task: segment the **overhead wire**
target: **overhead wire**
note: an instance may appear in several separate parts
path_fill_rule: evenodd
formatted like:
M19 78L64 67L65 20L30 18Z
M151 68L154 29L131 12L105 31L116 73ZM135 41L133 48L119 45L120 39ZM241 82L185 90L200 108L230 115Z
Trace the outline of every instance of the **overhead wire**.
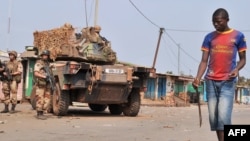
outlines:
M162 28L160 26L155 23L144 14L132 1L133 0L129 0L129 1L136 10L149 22L153 25L158 28ZM164 32L170 39L175 45L179 47L178 43L174 40L172 36L170 36L164 29ZM184 49L180 47L181 50L188 56L194 60L198 62L200 62L196 60L198 59L196 59L192 56L187 53ZM190 69L189 66L188 69ZM185 66L187 67L186 64Z
M136 10L147 20L153 25L157 27L158 28L160 28L160 26L159 26L151 20L146 16L145 17L145 13L144 15L143 12L130 0L129 1Z
M88 14L87 4L88 6L87 1L88 0L84 0L85 14L86 26L88 27L89 22L92 16L92 12L93 8L94 0L92 0L90 8L89 12L90 11Z
M165 31L164 32L171 40L176 46L180 47L181 50L188 56L194 60L194 61L199 62L199 61L187 52L181 47L179 45L173 38L170 34Z
M94 3L94 0L92 0L91 4L90 8L91 7L89 15L88 19L89 17L88 21L90 21L90 19L92 16L93 9L94 5L93 7Z
M201 30L195 30L181 29L176 29L166 28L168 29L164 29L170 31L184 32L199 32L203 33L204 32L205 33L206 31L206 33L211 31Z
M207 33L208 33L212 31L204 30L197 30L183 29L177 29L167 28L164 30L170 31L183 32L194 32ZM245 30L241 30L239 31L246 32L250 32L250 30L246 29Z
M186 69L191 70L191 68L187 65L185 65L187 64L182 62L182 61L180 61L181 65L185 67ZM170 51L171 51L175 58L179 58L178 57L171 47L169 47ZM177 69L178 67L178 66L172 62L174 62L175 61L170 61ZM167 42L165 38L164 37L163 35L162 37L164 42L166 43ZM176 41L171 37L175 45L176 45ZM178 44L177 45L179 48Z
M170 56L170 63L177 68L179 67L175 64L177 63L173 63L175 62L171 60L173 60L171 56L173 55L175 59L176 57L177 59L177 56L173 50L173 49L169 47L170 50L171 52L169 56ZM164 37L163 35L162 38L165 44L167 44L167 42L165 38ZM168 48L167 46L164 47Z
M188 56L198 63L201 62L195 58L188 53L181 47L179 48Z
M176 59L177 57L177 56L175 52L174 52L172 48L169 48L172 53L173 54ZM164 37L163 35L162 37L164 42L167 44L167 42L165 38Z

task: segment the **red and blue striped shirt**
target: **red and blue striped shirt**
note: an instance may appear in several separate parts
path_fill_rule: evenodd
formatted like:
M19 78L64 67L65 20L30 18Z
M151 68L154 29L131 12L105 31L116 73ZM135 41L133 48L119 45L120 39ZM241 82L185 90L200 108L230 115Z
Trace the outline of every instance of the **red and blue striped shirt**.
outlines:
M229 73L234 69L235 69L237 64L236 60L237 54L238 52L245 51L247 48L246 41L244 35L244 34L239 31L232 29L230 30L225 32L221 32L215 31L210 33L206 35L201 48L204 51L208 51L209 53L209 60L207 70L205 77L205 78L215 80L228 80Z

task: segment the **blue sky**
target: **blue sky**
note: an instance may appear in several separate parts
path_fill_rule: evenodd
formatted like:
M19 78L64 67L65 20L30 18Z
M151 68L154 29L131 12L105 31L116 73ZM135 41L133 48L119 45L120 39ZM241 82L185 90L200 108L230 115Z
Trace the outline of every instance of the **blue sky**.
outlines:
M150 67L152 66L159 33L159 29L157 26L162 27L166 29L162 37L156 64L156 68L158 72L163 73L167 71L171 71L178 75L178 70L185 74L196 75L197 69L201 56L200 47L204 37L207 33L214 30L211 20L212 14L217 8L224 8L228 10L230 16L229 27L242 31L245 35L247 40L247 45L250 38L250 17L246 14L250 13L250 0L242 0L238 1L234 0L164 0L131 0L146 17L156 24L156 26L142 16L133 6L128 0L99 0L98 19L97 24L102 27L101 34L111 41L113 49L117 52L118 60L125 61ZM95 5L94 0L86 0L87 6L87 22L85 11L85 0L12 0L11 6L9 6L9 0L0 0L0 38L1 50L15 50L23 53L25 45L33 45L33 32L36 30L40 31L62 26L65 23L71 23L79 31L88 24L91 27L94 23L94 11ZM250 78L250 63L248 59L245 68L241 70L240 75ZM8 34L8 17L11 18L10 32ZM180 60L178 64L178 43L180 46ZM249 55L249 51L247 51L247 59Z

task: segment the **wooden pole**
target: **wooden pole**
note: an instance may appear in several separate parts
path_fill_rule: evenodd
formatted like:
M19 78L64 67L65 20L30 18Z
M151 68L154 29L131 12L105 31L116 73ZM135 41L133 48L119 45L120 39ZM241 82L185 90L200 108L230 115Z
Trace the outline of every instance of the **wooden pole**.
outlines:
M152 68L155 68L155 65L157 57L160 44L161 37L163 32L164 28L160 28L160 32L158 40L156 49L154 59Z
M10 37L11 23L11 14L12 4L12 0L9 0L8 16L8 24L7 35L6 46L7 52L9 49L9 45Z

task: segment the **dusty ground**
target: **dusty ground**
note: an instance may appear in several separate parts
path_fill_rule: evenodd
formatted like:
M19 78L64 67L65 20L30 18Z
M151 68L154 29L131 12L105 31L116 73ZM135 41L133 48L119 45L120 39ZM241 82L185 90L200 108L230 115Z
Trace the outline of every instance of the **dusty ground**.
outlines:
M70 107L68 116L60 117L54 116L50 114L47 114L49 120L42 121L35 118L36 113L27 102L17 105L17 113L13 114L0 114L0 141L202 141L216 141L216 137L214 132L210 132L208 122L207 108L206 105L202 105L202 109L203 123L201 128L199 127L198 118L198 108L194 104L189 107L160 107L142 106L138 117L113 116L109 114L108 109L104 112L100 113L93 112L88 109L88 107ZM250 105L240 105L236 104L234 108L233 115L233 123L242 124L250 124ZM0 108L2 109L3 105L2 102Z

